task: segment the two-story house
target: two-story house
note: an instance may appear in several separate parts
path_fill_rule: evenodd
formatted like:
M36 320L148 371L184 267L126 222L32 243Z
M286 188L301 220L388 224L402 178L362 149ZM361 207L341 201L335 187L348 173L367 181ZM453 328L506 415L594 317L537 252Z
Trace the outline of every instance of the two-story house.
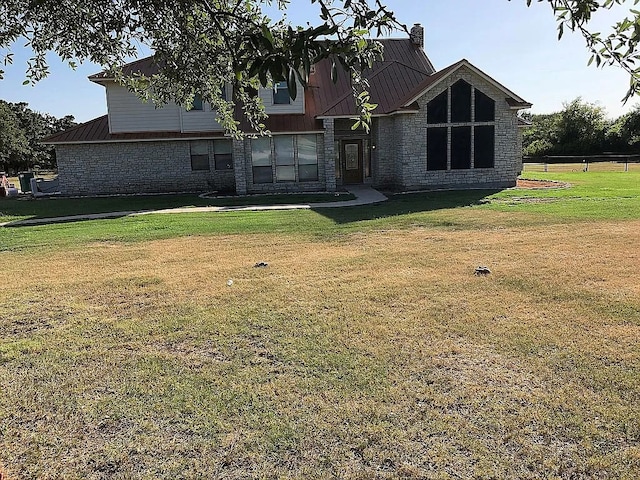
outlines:
M411 190L441 188L499 188L514 186L522 165L521 138L517 113L531 105L464 59L436 73L424 50L422 26L414 25L410 39L383 39L384 59L367 72L372 101L377 104L370 131L351 129L357 114L348 77L343 73L335 84L330 77L330 61L322 61L316 64L306 88L300 87L296 100L291 99L285 84L259 91L269 115L266 125L273 136L236 140L227 136L216 120L216 112L197 98L189 111L173 103L159 108L141 100L104 73L91 76L90 80L105 87L108 114L46 139L56 147L60 188L64 195L85 195L113 193L196 191L228 191L240 194L264 192L331 191L348 184L368 184L382 189ZM152 74L156 68L151 57L128 64L125 71ZM227 86L224 93L232 98L231 87Z

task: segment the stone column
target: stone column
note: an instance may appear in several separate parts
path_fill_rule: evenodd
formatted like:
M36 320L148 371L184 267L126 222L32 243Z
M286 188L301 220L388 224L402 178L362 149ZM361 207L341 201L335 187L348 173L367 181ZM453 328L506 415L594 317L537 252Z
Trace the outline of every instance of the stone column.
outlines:
M335 159L337 152L335 152L335 139L334 118L323 119L324 133L324 151L325 173L325 178L326 190L329 192L336 192Z
M236 195L247 195L247 181L246 164L244 142L242 139L233 139L233 160L235 180Z

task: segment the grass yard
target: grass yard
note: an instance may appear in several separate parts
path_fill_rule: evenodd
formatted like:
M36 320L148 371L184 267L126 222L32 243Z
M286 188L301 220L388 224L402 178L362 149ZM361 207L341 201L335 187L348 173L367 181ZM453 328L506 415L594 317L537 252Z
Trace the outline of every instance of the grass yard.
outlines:
M0 461L10 479L156 479L160 478L271 479L323 478L358 479L520 479L639 478L640 467L640 173L573 173L534 175L571 183L564 189L457 192L399 195L381 205L334 210L164 215L0 229L0 260L4 266L0 296ZM494 273L483 278L472 274L476 265L488 265ZM267 268L253 268L259 260L270 263Z
M107 196L90 198L35 198L31 197L13 198L0 198L0 223L31 218L47 218L74 215L113 212L123 212L192 207L211 206L235 206L320 203L353 200L356 196L347 192L328 193L272 194L265 195L223 196L207 198L201 198L195 194L139 195L112 197Z

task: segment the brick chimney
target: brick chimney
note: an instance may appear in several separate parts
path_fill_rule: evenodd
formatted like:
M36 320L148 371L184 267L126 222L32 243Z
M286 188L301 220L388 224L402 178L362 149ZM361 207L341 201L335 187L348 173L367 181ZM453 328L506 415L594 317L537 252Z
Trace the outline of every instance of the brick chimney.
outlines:
M410 40L412 41L413 45L417 47L424 48L424 29L420 23L416 23L410 30Z

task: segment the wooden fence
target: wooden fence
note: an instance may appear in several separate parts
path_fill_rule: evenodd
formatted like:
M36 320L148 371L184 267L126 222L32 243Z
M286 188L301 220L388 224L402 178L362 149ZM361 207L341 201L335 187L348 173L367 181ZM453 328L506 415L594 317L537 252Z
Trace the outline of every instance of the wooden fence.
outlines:
M527 156L523 157L523 171L553 172L590 171L606 172L613 171L640 171L640 155L632 154L602 154L604 155L586 156L554 156L532 157Z

